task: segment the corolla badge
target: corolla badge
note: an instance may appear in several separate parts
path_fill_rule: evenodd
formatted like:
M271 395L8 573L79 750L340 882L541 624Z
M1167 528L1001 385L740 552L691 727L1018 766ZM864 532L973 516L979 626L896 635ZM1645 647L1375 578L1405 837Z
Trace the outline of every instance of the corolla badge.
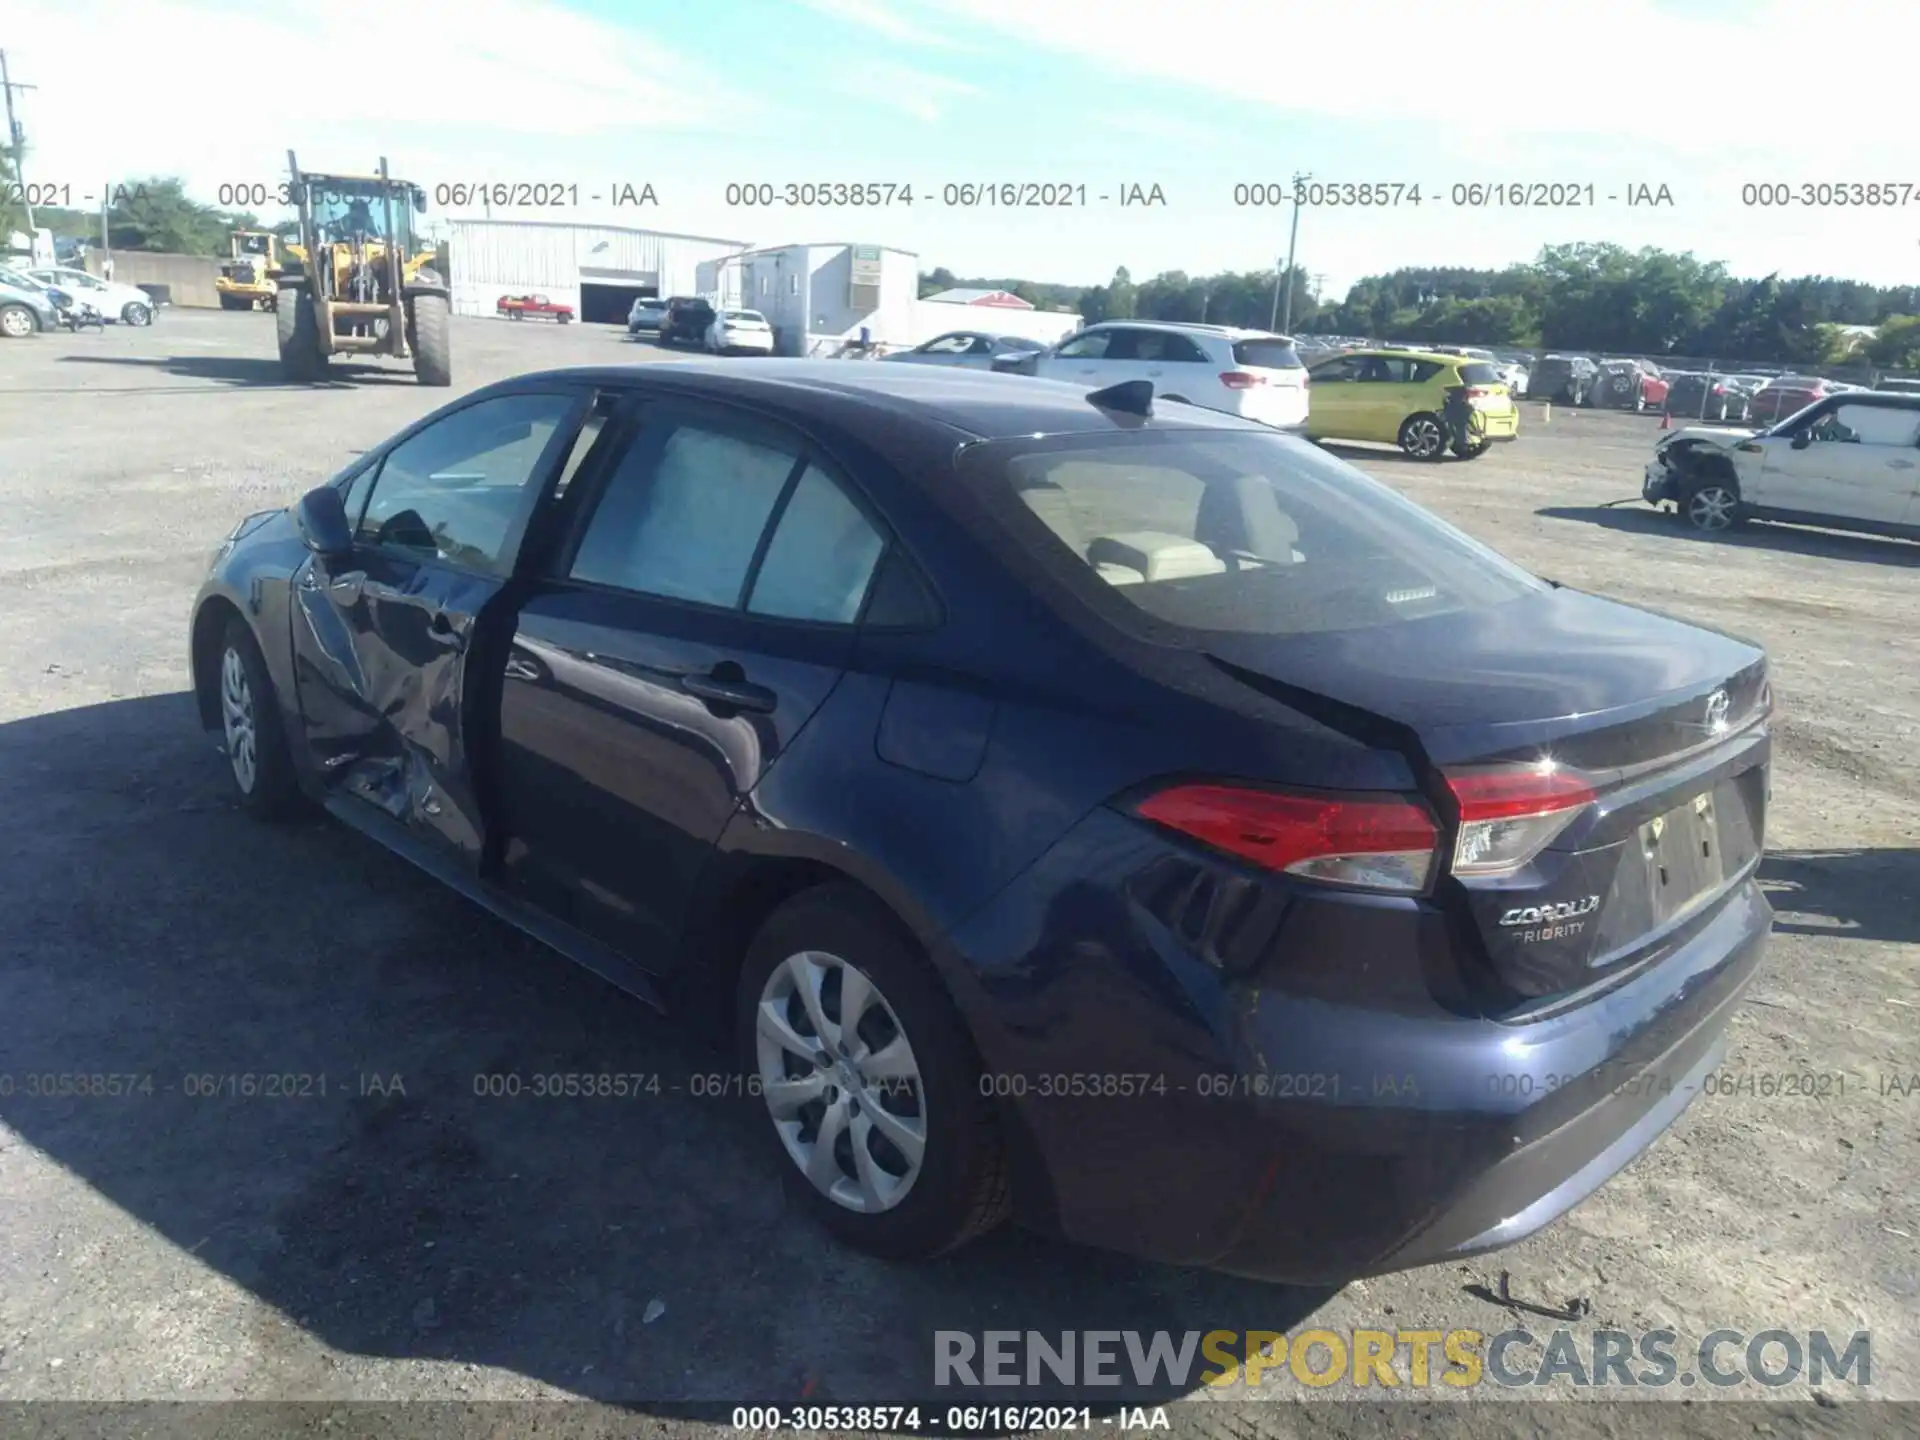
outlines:
M1723 688L1712 693L1706 700L1704 714L1704 728L1711 734L1722 734L1729 728L1730 700L1728 694Z
M1499 922L1501 926L1529 926L1555 923L1588 915L1600 906L1600 895L1594 894L1581 899L1507 909L1501 916Z

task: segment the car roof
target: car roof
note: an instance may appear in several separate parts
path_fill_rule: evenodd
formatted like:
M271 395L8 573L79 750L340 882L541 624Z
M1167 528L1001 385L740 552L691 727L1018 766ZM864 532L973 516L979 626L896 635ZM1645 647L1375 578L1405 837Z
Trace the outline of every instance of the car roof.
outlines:
M502 393L555 380L804 411L812 409L834 423L851 426L882 416L946 428L977 439L1138 429L1141 419L1088 404L1088 390L1075 384L952 367L874 365L831 359L776 358L749 364L697 358L672 364L580 367L534 372L487 387L485 393ZM1149 423L1155 428L1223 430L1272 434L1270 427L1202 407L1175 402L1156 407Z
M1398 347L1371 347L1345 351L1346 356L1378 356L1383 358L1416 359L1452 365L1474 358L1440 352Z
M1263 339L1292 341L1292 337L1276 332L1202 323L1136 319L1113 319L1086 326L1081 333L1119 327L1214 335L1235 339Z

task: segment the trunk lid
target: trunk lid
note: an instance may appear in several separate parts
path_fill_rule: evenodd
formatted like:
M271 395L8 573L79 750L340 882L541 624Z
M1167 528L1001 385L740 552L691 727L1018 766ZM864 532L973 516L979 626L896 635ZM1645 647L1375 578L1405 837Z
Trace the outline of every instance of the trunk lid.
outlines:
M1438 898L1472 929L1487 961L1486 997L1496 1013L1532 1009L1646 961L1711 910L1756 864L1763 841L1770 696L1764 651L1748 641L1560 587L1527 600L1342 633L1215 636L1208 650L1221 667L1334 725L1402 749L1428 781L1428 796L1446 824ZM1586 797L1568 806L1567 823L1521 863L1499 873L1459 873L1463 776L1542 767L1579 779Z

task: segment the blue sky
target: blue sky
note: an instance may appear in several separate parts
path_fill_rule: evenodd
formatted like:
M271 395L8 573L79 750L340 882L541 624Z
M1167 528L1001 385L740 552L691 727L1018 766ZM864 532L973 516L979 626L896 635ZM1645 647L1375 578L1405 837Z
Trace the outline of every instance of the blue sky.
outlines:
M419 0L407 8L423 31L442 37L420 81L394 96L373 67L355 63L359 16L349 7L262 7L230 0L11 0L3 35L15 77L39 86L19 99L30 142L26 178L87 194L130 175L176 172L209 201L222 182L278 179L289 144L314 168L359 169L386 153L396 172L425 182L538 181L579 186L578 208L510 212L529 218L618 220L748 241L843 240L900 245L955 271L1091 284L1114 271L1265 269L1287 246L1288 209L1236 208L1235 184L1289 179L1419 184L1423 205L1302 212L1299 264L1337 293L1361 275L1412 264L1496 265L1531 257L1542 244L1587 239L1689 250L1746 274L1820 272L1894 284L1920 279L1920 156L1897 142L1912 133L1910 86L1873 76L1874 35L1897 57L1920 30L1910 0L1839 0L1816 7L1726 0L1570 0L1468 7L1464 39L1450 39L1446 9L1410 0L1177 0L576 0ZM935 198L879 211L729 207L728 183L878 181ZM1914 189L1912 204L1863 210L1743 207L1743 182L1877 181ZM298 50L332 72L345 93L332 118L279 120L273 56ZM939 201L948 181L1084 184L1090 204L1066 209L963 209ZM1592 184L1595 208L1468 208L1450 203L1453 184ZM586 199L619 181L652 183L659 207L618 213ZM1093 198L1129 185L1160 186L1165 206L1127 209ZM1636 185L1671 191L1671 206L1629 208L1623 196ZM111 32L139 46L85 42Z

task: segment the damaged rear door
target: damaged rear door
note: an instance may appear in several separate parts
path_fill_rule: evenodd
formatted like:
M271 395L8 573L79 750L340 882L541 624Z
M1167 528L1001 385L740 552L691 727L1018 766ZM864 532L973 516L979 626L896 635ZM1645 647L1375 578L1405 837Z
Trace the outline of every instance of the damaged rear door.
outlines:
M376 823L383 815L471 870L479 866L486 830L473 780L474 725L502 638L492 632L519 545L551 472L588 402L584 392L557 388L496 394L439 416L393 445L365 482L355 484L355 547L344 560L312 559L296 578L293 651L307 742L330 801Z

